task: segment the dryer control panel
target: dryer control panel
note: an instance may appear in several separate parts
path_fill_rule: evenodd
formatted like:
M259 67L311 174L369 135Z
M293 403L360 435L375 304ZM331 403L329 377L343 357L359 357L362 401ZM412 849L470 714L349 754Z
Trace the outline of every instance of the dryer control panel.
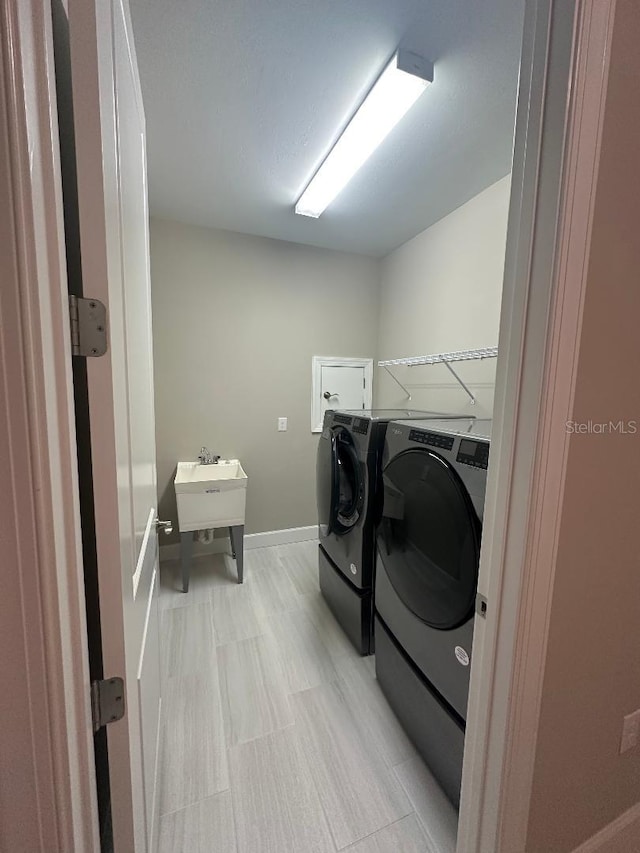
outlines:
M461 439L456 460L458 462L474 467L485 469L488 467L489 451L490 445L486 442L477 441L469 439Z
M449 450L453 449L454 439L452 436L436 433L427 432L420 430L412 429L409 433L409 441L415 441L433 447Z

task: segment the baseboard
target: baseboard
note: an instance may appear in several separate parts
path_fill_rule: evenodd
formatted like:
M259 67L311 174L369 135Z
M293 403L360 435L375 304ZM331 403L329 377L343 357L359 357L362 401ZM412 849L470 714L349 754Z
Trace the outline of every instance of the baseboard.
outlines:
M293 543L312 540L318 538L318 526L316 525L250 534L245 536L245 546L249 549Z
M317 539L318 533L317 525L248 534L244 536L244 544L245 550L300 542ZM214 538L213 543L205 544L195 541L193 547L193 557L205 555L230 552L229 537ZM171 543L173 544L160 546L160 561L180 559L180 543Z
M640 803L637 803L574 850L573 853L634 853L640 849Z

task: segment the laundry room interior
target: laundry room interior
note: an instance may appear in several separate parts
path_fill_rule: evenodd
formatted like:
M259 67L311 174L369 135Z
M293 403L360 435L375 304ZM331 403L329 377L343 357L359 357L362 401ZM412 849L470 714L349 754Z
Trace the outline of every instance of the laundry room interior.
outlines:
M455 853L464 738L484 499L493 410L524 6L508 0L481 3L404 0L348 3L285 0L175 3L131 0L131 16L146 119L158 513L167 523L160 539L160 634L162 689L157 829L161 853L214 849L223 853L326 851ZM389 68L420 86L417 95L320 212L304 210L304 196Z

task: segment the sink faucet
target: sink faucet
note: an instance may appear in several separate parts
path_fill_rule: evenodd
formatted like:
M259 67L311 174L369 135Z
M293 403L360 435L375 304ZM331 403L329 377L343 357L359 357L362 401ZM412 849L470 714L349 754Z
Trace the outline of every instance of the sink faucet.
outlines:
M206 465L213 464L217 464L221 456L212 454L209 449L203 446L198 457L201 464Z

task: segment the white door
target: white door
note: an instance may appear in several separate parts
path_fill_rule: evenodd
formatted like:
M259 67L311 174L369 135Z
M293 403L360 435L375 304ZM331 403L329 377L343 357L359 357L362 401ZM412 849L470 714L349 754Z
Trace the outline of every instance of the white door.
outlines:
M158 602L158 550L156 528L156 476L145 137L145 123L127 0L69 0L69 18L83 287L85 296L97 298L107 305L109 349L104 357L87 359L96 538L104 675L125 678L126 718L108 726L109 773L115 851L155 851L158 820L156 802L160 701Z
M345 358L314 356L312 364L312 431L321 432L324 415L327 409L345 409L354 410L371 409L372 403L373 360L369 359Z
M328 409L364 409L366 388L365 377L365 368L361 366L331 366L323 365L321 369L321 381L322 415Z

